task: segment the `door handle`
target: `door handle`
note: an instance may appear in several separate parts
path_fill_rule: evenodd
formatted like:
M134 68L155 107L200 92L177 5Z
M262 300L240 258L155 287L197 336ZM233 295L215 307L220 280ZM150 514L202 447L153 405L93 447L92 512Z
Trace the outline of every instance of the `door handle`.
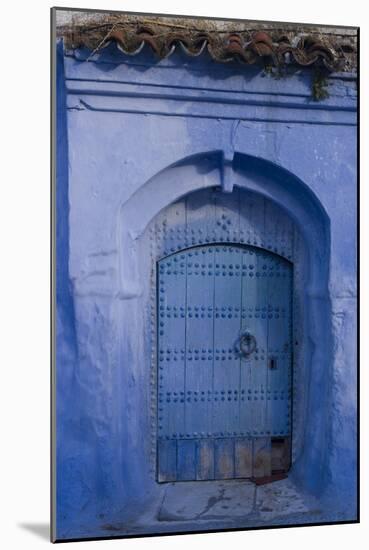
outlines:
M270 357L268 360L268 367L270 370L274 370L277 369L277 359L274 357Z

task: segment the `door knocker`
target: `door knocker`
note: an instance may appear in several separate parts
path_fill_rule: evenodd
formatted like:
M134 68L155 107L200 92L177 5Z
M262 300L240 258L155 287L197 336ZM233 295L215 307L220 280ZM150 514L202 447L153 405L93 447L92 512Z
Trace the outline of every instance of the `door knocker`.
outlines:
M256 349L257 344L256 339L251 333L247 331L240 336L239 342L239 346L240 354L241 358L248 359L250 356Z

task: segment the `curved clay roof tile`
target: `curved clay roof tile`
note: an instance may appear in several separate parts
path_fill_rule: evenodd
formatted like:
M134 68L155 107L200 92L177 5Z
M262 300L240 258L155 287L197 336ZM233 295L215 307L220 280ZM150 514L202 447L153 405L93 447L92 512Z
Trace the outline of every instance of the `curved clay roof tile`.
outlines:
M136 20L119 21L115 20L104 21L105 24L65 28L58 34L64 37L67 47L76 48L85 47L91 50L94 54L114 41L118 48L127 55L137 55L146 45L161 59L171 55L177 47L192 57L200 55L206 47L213 60L224 63L235 61L252 64L264 58L270 58L276 66L286 63L307 66L316 64L325 66L329 70L349 70L356 65L356 46L355 37L336 35L329 33L320 33L313 31L308 35L300 29L283 31L278 26L271 32L248 28L241 30L227 32L220 27L196 28L199 22L185 23L171 23L169 19L162 20L157 18L150 22Z

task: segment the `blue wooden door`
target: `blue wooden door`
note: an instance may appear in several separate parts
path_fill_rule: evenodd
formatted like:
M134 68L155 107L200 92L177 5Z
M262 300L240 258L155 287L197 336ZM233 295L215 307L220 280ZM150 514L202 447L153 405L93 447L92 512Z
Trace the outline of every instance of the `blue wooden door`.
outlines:
M291 300L292 264L281 257L262 249L240 245L214 245L194 247L168 256L158 262L158 481L201 480L261 477L288 468L288 452L291 430Z

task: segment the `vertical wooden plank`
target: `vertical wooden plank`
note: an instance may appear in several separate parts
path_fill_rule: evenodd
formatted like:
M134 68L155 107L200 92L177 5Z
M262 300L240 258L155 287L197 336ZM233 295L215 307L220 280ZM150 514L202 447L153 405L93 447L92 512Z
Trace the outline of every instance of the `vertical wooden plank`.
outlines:
M272 472L277 471L282 471L287 472L290 466L290 437L284 437L280 438L271 438L271 466Z
M219 191L215 194L215 227L216 241L224 243L235 243L239 242L239 203L240 191L238 188L234 188L233 192L230 194Z
M254 439L253 444L253 477L258 478L271 475L271 441L270 437L259 437Z
M259 437L266 434L266 404L267 382L267 332L268 328L267 319L268 280L267 274L270 263L268 256L257 249L248 248L243 251L242 284L242 332L247 331L256 338L256 349L247 360L241 360L241 404L245 404L240 413L243 430L249 435Z
M234 477L234 438L229 438L225 439L214 439L214 449L215 471L215 479L230 479Z
M290 404L291 360L292 336L291 332L292 324L291 300L292 296L291 265L285 260L278 256L273 256L271 268L269 274L268 301L268 390L267 421L270 433L275 436L281 436L290 433ZM287 242L293 242L290 236L291 228L290 224L280 212L278 208L270 202L266 204L266 227L268 236L275 247L275 251L287 253ZM284 239L283 235L288 238Z
M292 271L291 264L275 255L272 262L272 268L269 274L268 309L268 393L267 420L271 434L275 436L290 435L291 371L291 360L292 336L291 331L292 319L291 302L292 284L291 277Z
M163 255L167 256L178 251L178 247L180 244L183 248L183 238L182 233L185 226L186 212L186 207L185 200L183 199L166 207L164 211L159 215L159 219L161 234L161 240L163 244Z
M164 482L175 481L177 476L177 444L176 440L158 440L158 482Z
M159 438L178 438L179 434L184 432L184 413L185 343L185 307L186 285L186 267L184 254L176 253L177 248L183 243L181 232L185 225L186 214L183 200L169 206L159 216L156 226L157 238L162 244L158 253L169 255L161 259L157 264L158 294L157 327L158 367L158 408L157 413Z
M265 318L266 294L265 276L261 275L259 263L262 256L262 250L250 247L244 247L242 257L242 317L241 332L249 331L256 339L257 345L257 351L248 358L241 361L240 384L240 431L249 436L259 436L264 429L264 410L261 390L265 390L261 387L266 381L266 360L267 326ZM241 241L251 245L264 246L265 234L265 203L263 198L253 193L244 193L240 205L240 227Z
M196 467L197 471L196 480L210 480L214 479L214 440L210 438L206 439L202 439L198 440L197 444Z
M252 476L252 465L253 457L252 438L237 438L235 441L235 478L248 478Z
M215 226L215 198L218 194L212 189L204 189L189 195L186 200L187 232L187 240L188 246L204 245L213 241L214 230Z
M266 245L268 249L281 255L287 257L292 257L293 229L293 224L291 220L277 205L270 201L265 201L265 225Z
M196 440L178 440L177 445L177 480L196 480Z
M184 347L185 337L185 304L186 282L185 254L174 254L159 261L159 294L158 317L158 363L159 367L158 402L158 429L159 437L166 437L177 438L184 430L184 392L185 370L185 351Z
M255 193L243 193L240 194L240 228L241 242L245 242L245 244L264 247L265 235L265 202L263 197Z
M188 196L186 219L189 244L202 245L188 251L187 268L187 315L186 338L186 434L191 437L211 437L212 431L213 387L214 341L213 325L214 321L214 306L213 302L214 288L214 246L205 244L211 241L215 215L214 192L210 189L205 189L192 196Z
M214 301L215 314L214 325L214 409L213 413L214 435L218 437L239 435L240 427L239 419L240 379L240 359L237 347L240 335L241 313L241 262L242 254L238 246L226 245L215 247L215 278Z
M213 312L214 276L214 254L213 247L203 246L190 249L187 253L187 286L186 309L186 361L185 384L185 436L190 438L207 437L211 435L212 425L212 390L213 368Z

